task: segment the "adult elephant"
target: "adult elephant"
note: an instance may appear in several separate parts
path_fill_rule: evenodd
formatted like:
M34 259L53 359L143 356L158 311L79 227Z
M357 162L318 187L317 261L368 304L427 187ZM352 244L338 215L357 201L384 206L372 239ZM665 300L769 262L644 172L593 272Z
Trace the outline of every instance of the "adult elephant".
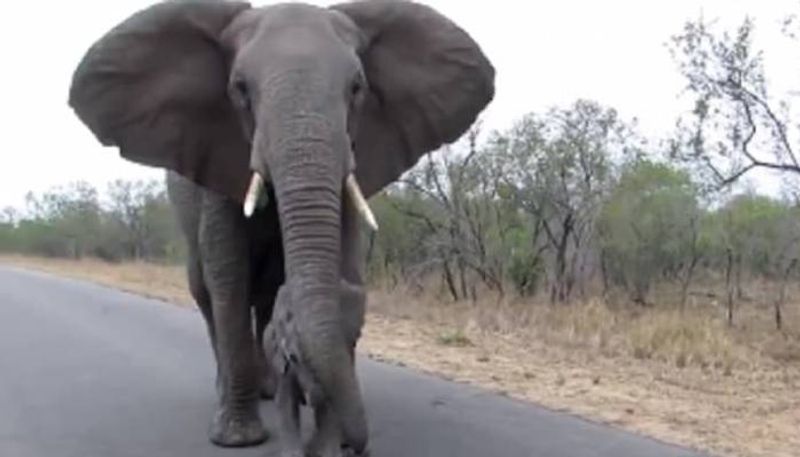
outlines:
M295 3L253 8L248 3L209 1L167 1L136 13L95 42L76 69L70 91L70 105L103 145L119 147L122 156L138 163L169 169L201 188L191 188L176 178L173 195L194 249L190 269L192 291L207 318L218 365L220 402L209 433L212 442L225 446L253 445L267 438L257 411L258 367L249 303L259 298L269 302L282 280L297 319L301 362L316 379L338 415L345 443L358 451L367 446L366 420L351 357L341 333L338 302L343 281L364 288L355 229L358 216L372 217L364 201L416 163L420 156L460 137L494 96L494 68L468 34L434 9L411 2L378 0L340 4L327 8ZM279 258L284 258L282 272L264 273ZM254 211L258 199L271 202ZM262 313L268 319L270 303Z

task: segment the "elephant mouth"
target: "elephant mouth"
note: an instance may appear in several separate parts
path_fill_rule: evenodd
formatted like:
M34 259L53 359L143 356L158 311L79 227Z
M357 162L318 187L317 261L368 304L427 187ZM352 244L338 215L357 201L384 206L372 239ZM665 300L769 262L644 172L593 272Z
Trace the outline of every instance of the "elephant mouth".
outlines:
M353 173L349 173L345 180L344 188L361 218L372 231L377 231L379 227L375 217ZM246 218L251 218L257 208L264 207L269 203L269 196L266 188L267 184L263 176L258 172L254 172L251 178L245 197L243 205L243 212Z

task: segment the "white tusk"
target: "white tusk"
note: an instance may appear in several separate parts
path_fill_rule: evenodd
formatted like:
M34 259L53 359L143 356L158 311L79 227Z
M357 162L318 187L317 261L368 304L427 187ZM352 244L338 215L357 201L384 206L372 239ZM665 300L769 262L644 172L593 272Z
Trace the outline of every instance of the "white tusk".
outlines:
M254 172L248 189L245 197L243 209L244 215L248 218L252 216L254 212L260 196L264 190L264 180L258 172Z
M360 215L362 216L370 228L374 231L378 231L378 225L374 216L355 178L354 174L350 173L346 179L346 189L352 201Z

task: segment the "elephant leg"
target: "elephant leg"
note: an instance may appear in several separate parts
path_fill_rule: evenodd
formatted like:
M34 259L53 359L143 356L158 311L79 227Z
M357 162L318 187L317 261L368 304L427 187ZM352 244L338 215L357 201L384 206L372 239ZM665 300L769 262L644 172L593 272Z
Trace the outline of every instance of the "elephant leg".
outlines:
M219 364L219 358L217 354L216 335L214 324L212 305L210 296L203 279L203 270L200 258L196 250L190 247L187 262L188 283L190 292L196 303L203 317L207 327L207 331L217 370L216 377L216 386L218 395L222 394L222 375Z
M342 310L341 314L342 322L342 331L353 361L355 362L355 348L360 337L365 317L366 297L366 293L363 286L343 280L341 284L341 297L340 301Z
M314 407L315 431L307 447L306 455L310 457L368 457L370 451L366 450L358 454L352 449L341 444L341 433L338 422L329 405L323 403Z
M207 325L207 328L212 348L215 350L216 341L215 330L213 324L213 314L210 295L203 282L202 269L199 258L195 255L190 254L188 262L188 281L190 292L196 303Z
M341 451L341 438L340 433L336 419L329 407L323 403L313 407L314 413L315 430L307 447L306 455L316 457L340 457Z
M341 269L342 273L341 296L340 302L343 330L354 365L355 363L355 348L360 337L365 318L367 297L364 276L365 263L364 250L364 241L361 234L360 225L360 218L351 201L347 199L343 202L342 245L342 260Z
M365 255L365 241L362 236L361 219L350 199L344 199L342 211L342 252L341 266L342 278L340 304L341 308L342 329L353 365L351 369L355 371L356 357L355 351L365 319L367 297L366 292L364 274L366 260ZM319 433L323 439L341 436L335 412L326 404L320 411L316 420ZM368 445L359 453L342 443L341 455L345 457L356 456L364 457L369 454Z
M343 330L350 349L354 350L361 333L366 309L366 293L364 277L365 260L364 255L364 243L361 235L360 224L360 219L352 203L348 198L343 201L342 222L342 252L341 269L342 273L341 294L340 302Z
M275 395L277 384L277 376L270 360L271 354L264 350L269 346L264 344L264 333L273 316L273 310L278 290L284 281L284 264L283 249L274 194L269 199L270 205L246 220L250 243L251 264L251 302L253 310L254 329L257 346L257 353L259 388L260 394L263 399L272 399Z
M217 354L216 339L211 298L203 278L203 269L199 243L199 235L203 200L205 191L200 187L173 172L168 172L166 182L169 199L173 206L186 241L188 256L186 265L189 290L205 321L216 366L216 384L218 396L222 394L222 375L219 365L219 359Z
M200 253L203 260L203 279L210 296L214 336L221 381L219 404L210 427L209 438L215 444L226 447L257 445L268 437L258 413L258 394L256 350L250 311L250 269L248 253L248 241L240 206L217 194L206 192L204 196L199 238Z
M272 310L279 285L275 285L274 289L263 295L256 298L254 303L255 325L255 331L258 372L259 393L262 399L272 399L276 393L278 378L270 362L271 354L267 354L264 340L265 330L272 316Z
M300 417L300 403L303 395L297 380L288 364L287 363L286 370L279 378L276 396L283 447L281 457L302 457L305 455L303 451Z
M282 248L280 239L278 238L270 241L262 252L258 267L252 267L256 272L254 276L252 300L255 324L255 335L257 346L257 359L259 370L259 389L262 399L272 399L275 395L278 380L278 376L270 362L272 355L264 349L269 349L269 345L264 344L265 329L272 319L275 302L278 290L284 281Z

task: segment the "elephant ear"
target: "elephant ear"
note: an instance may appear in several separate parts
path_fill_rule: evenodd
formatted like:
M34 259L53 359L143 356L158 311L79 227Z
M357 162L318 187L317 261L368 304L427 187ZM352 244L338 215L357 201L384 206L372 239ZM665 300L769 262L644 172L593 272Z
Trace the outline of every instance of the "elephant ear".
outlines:
M227 94L228 62L220 41L222 31L236 15L250 7L247 3L208 1L168 1L150 7L135 14L111 30L89 49L74 73L68 103L104 146L118 146L122 156L137 163L171 169L199 184L241 201L245 193L248 179L249 148Z
M369 91L357 122L358 130L355 141L358 180L367 195L375 193L413 166L422 155L460 138L494 96L494 68L475 41L463 30L447 18L428 6L406 1L377 0L355 2L336 5L331 8L346 14L362 33L362 45L359 53L369 86Z

